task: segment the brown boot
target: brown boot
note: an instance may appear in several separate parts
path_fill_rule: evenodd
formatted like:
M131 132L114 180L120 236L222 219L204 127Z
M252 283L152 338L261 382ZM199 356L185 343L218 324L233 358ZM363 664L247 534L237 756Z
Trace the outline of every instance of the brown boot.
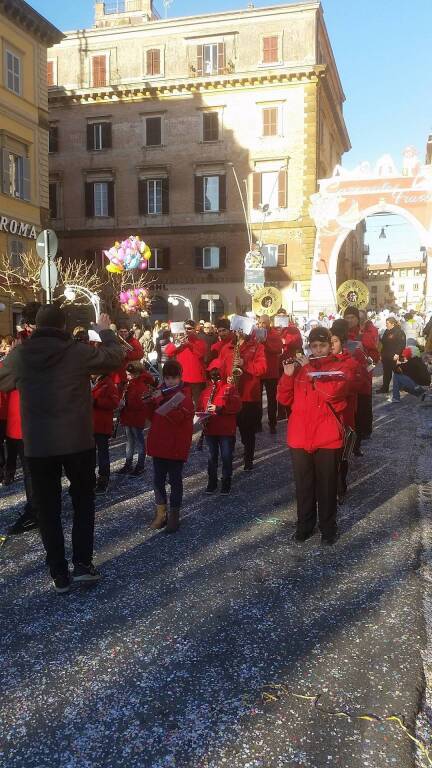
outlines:
M156 504L156 510L154 518L150 526L150 530L159 530L165 527L167 523L167 504Z
M175 509L171 508L168 513L168 520L166 528L166 533L173 533L177 531L180 525L179 515L180 511L179 509Z

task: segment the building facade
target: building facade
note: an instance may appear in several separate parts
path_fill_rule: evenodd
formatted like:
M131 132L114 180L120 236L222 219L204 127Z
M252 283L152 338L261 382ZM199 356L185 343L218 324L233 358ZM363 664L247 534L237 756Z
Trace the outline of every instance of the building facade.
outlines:
M0 224L0 254L8 256L19 263L21 253L34 249L36 237L49 219L48 157L48 137L47 48L62 39L63 34L21 0L0 0ZM2 293L0 283L0 302L6 307L0 315L0 333L10 332L14 324L14 317L20 313L21 301L26 296L16 297L16 303L8 296Z
M98 266L103 264L102 250L130 234L139 234L152 246L151 273L155 278L153 313L160 318L180 312L167 302L173 292L191 299L195 317L206 317L211 300L215 313L243 312L250 307L250 298L244 289L244 256L249 249L248 222L252 241L264 243L266 282L281 289L287 309L307 311L316 228L309 214L310 195L316 191L318 177L329 174L350 145L342 113L344 97L319 2L311 2L163 20L156 16L150 0L96 3L94 28L66 34L65 39L48 52L50 143L50 208L52 225L59 235L64 256L89 258Z
M412 260L395 263L375 264L370 264L367 269L367 283L370 296L370 308L377 310L393 307L401 309L423 311L425 307L426 275L426 266L424 261L416 261Z

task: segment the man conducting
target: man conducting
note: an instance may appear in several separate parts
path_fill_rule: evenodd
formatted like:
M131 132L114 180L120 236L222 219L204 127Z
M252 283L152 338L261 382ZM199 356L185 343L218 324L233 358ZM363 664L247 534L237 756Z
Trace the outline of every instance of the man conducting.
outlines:
M46 555L46 559L57 593L69 592L71 580L65 555L61 515L61 480L63 468L70 483L70 492L74 513L72 535L73 561L73 581L89 583L95 582L101 577L92 563L95 513L94 502L94 469L95 465L90 375L108 373L119 368L123 361L124 353L113 332L109 330L110 318L102 314L98 323L103 344L97 348L84 344L77 344L65 330L66 320L64 312L53 304L40 308L36 316L36 329L30 338L15 347L6 358L0 371L0 391L19 390L25 455L32 482L34 506Z

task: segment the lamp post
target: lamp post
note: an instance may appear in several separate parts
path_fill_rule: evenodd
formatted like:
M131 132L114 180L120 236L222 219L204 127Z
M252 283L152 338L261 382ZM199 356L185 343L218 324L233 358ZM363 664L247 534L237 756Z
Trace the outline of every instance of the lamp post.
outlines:
M75 301L77 294L85 296L92 305L95 313L96 322L98 322L100 315L100 297L96 294L92 292L88 289L84 287L73 284L67 284L64 291L64 295L67 300L72 302Z
M178 294L169 294L167 302L174 306L178 306L181 302L187 308L190 314L190 320L193 320L193 307L191 302L188 298Z

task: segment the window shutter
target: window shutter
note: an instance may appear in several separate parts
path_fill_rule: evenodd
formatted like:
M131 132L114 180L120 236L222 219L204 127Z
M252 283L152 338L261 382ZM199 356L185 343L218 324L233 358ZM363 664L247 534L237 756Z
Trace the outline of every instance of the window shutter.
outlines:
M169 214L169 178L162 178L162 214L164 215Z
M218 74L224 74L225 72L226 67L225 60L225 43L221 42L219 43L218 44Z
M216 112L209 112L207 113L203 113L203 141L217 141L219 137L219 114Z
M146 72L149 76L153 74L153 50L147 50L146 55Z
M277 135L277 131L278 127L277 125L278 119L278 112L277 108L265 108L262 110L263 122L263 136L272 136Z
M155 75L159 75L161 70L160 69L160 50L156 48L153 52L152 74Z
M146 146L157 146L161 145L161 117L150 117L146 119Z
M2 149L2 192L8 195L10 194L10 187L9 164L9 151L6 149Z
M94 148L94 131L93 124L91 123L87 123L87 150L93 150Z
M94 217L94 184L86 182L85 187L85 214L88 219Z
M226 211L226 175L219 175L219 211Z
M108 183L107 181L108 203L108 216L110 217L114 217L115 213L114 194L114 183L113 181L109 181Z
M140 215L148 215L148 189L147 180L139 179L138 182L138 206Z
M112 147L112 126L110 122L105 122L107 123L102 123L102 148L106 149Z
M282 245L278 245L277 262L277 266L280 267L285 267L287 262L287 248L286 244L280 244Z
M196 50L197 68L197 75L199 76L203 76L203 45L198 45Z
M219 248L219 269L225 269L227 266L227 250L225 246L223 246Z
M30 160L27 158L23 158L23 199L27 201L31 201L31 177L30 179L31 169Z
M93 81L92 83L93 87L102 87L106 86L107 82L106 69L106 56L103 55L99 56L94 56L92 60L93 73Z
M49 152L52 153L58 152L59 148L59 143L58 138L59 134L58 125L50 125L49 128Z
M50 215L51 219L57 219L58 214L57 207L57 183L49 183L49 203Z
M263 37L263 63L273 63L278 61L278 37L276 36Z
M202 213L204 208L203 205L203 177L195 176L195 212Z
M202 247L195 247L195 268L200 269L204 268L203 267L203 251Z
M258 209L261 203L262 197L262 174L258 172L253 172L253 209Z
M54 62L52 61L48 61L47 64L47 86L49 87L54 85Z
M279 208L286 208L287 204L287 171L282 169L279 173L278 182L278 204Z
M167 247L162 249L162 267L165 271L170 269L170 248Z

